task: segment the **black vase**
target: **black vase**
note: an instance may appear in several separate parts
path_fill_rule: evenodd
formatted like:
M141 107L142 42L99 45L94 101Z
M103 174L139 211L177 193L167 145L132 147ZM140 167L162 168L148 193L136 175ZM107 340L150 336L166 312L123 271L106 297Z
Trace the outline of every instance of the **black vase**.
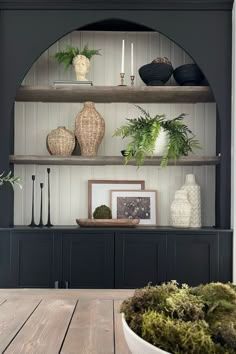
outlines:
M201 83L204 78L204 76L199 68L196 64L185 64L183 65L178 67L174 70L173 75L176 81L179 85L186 86L194 86L201 85Z
M144 83L148 86L161 86L165 84L170 78L173 72L173 68L171 64L163 63L152 63L141 66L139 70L139 74Z

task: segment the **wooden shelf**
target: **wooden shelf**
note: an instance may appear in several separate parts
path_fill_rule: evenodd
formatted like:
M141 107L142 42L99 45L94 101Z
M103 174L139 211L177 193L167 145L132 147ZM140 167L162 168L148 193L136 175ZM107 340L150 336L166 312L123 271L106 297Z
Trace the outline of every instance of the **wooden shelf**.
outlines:
M92 157L70 156L66 157L56 156L49 156L27 155L11 155L9 159L10 163L19 164L26 164L49 165L73 165L90 166L113 165L124 165L124 158L119 156L102 156ZM169 161L168 165L175 166L195 166L212 165L216 165L220 164L220 157L216 156L203 156L186 156L176 161L172 160ZM146 158L144 165L149 166L159 166L161 162L161 157L154 157L152 158ZM130 161L127 165L136 165L135 161Z
M210 102L215 102L214 98L210 88L207 86L153 86L133 87L127 86L123 87L115 86L47 86L30 86L26 85L20 87L17 92L16 101L32 102L79 102L92 101L96 103L128 102L131 103L187 103Z

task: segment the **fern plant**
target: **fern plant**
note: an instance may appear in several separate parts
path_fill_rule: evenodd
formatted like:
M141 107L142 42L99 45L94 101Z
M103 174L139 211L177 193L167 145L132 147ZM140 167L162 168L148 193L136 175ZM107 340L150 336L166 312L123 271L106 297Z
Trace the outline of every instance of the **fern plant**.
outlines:
M55 57L59 64L63 63L65 67L65 69L68 69L70 65L74 64L73 63L73 59L78 55L83 55L89 59L90 59L95 55L101 55L99 52L100 50L93 49L89 49L87 44L82 49L76 48L78 47L67 46L66 50L62 51L56 53L54 57Z
M146 156L153 156L156 141L162 129L167 132L168 138L168 142L161 163L162 168L168 164L169 159L178 160L181 156L185 156L196 148L200 148L200 144L186 124L183 123L183 120L186 115L185 113L180 114L179 116L171 120L166 120L166 116L163 114L152 117L141 106L135 106L141 111L141 115L137 118L130 119L126 119L128 123L125 124L115 130L113 136L122 136L122 138L131 137L131 141L127 146L125 150L125 165L130 160L134 158L136 161L137 166L141 166L143 163Z

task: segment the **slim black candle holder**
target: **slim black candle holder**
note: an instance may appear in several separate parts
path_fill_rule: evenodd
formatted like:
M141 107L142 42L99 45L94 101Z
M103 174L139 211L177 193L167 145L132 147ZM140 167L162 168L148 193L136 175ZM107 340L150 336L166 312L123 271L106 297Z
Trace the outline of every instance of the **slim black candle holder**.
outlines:
M40 203L40 218L38 226L41 227L45 226L43 224L43 215L42 217L43 209L43 189L44 183L40 183L41 194Z
M38 225L35 223L34 216L34 189L35 175L32 175L32 210L31 219L31 223L27 226L35 227Z
M50 227L52 227L53 226L51 222L50 209L50 168L47 168L48 178L48 217L47 222L45 226Z

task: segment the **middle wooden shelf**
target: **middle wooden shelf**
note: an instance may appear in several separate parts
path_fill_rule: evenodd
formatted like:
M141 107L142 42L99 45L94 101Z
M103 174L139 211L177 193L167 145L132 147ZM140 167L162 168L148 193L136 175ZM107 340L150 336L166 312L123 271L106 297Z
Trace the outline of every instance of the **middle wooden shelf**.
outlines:
M30 155L10 155L9 162L15 164L25 164L48 165L72 165L91 166L114 165L124 165L124 158L119 156L98 156L94 157L72 156L52 156ZM212 165L216 165L220 164L220 156L198 156L188 156L182 157L178 160L169 160L168 165L171 166L195 166ZM144 166L160 166L162 158L160 155L160 157L146 158L144 162ZM136 166L135 160L133 160L128 162L128 165Z

